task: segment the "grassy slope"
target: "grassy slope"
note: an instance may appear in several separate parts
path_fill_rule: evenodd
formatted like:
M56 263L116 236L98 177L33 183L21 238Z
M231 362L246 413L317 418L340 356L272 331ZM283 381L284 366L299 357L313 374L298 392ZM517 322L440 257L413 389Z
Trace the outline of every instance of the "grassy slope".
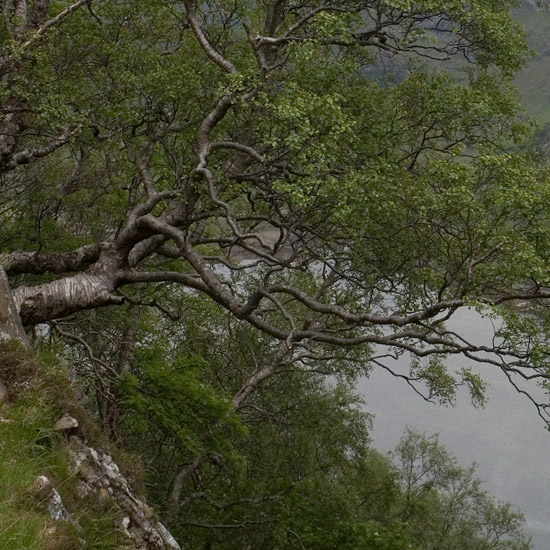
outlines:
M68 442L65 437L52 429L57 419L66 412L78 416L85 423L90 421L82 417L83 412L70 400L69 381L57 365L47 366L40 364L20 350L0 343L0 380L6 381L9 391L9 398L0 404L0 547L4 550L112 550L126 548L122 535L116 527L116 515L110 502L87 498L83 501L77 496L76 483L69 466ZM63 521L54 521L45 508L45 501L49 500L50 494L43 495L32 488L39 475L49 478L62 496L63 502L75 524Z

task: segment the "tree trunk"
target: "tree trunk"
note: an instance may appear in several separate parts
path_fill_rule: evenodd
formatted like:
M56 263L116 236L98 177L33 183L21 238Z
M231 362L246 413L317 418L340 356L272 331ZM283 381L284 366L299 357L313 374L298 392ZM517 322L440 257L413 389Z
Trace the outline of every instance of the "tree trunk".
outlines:
M42 285L31 287L20 286L14 290L13 297L19 312L21 320L24 326L30 326L54 319L63 317L79 311L115 304L123 303L123 298L113 293L116 287L115 276L102 272L95 274L87 272L77 274L73 276L60 279Z
M12 295L7 276L3 268L0 265L0 340L6 339L18 341L30 350L30 344L21 322L16 305L13 300Z

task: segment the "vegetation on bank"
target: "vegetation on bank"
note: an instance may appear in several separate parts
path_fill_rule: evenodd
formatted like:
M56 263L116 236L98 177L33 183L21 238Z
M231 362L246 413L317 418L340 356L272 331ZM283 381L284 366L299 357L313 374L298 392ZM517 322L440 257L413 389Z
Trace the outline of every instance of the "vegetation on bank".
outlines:
M528 537L523 532L523 517L507 504L497 503L482 490L473 468L461 468L435 439L408 430L390 461L370 447L368 438L369 416L358 408L360 403L343 382L328 388L321 375L294 372L271 381L243 418L238 437L231 436L231 452L209 450L197 465L182 497L169 511L163 492L172 479L171 459L182 451L182 441L205 440L204 433L192 416L175 420L165 407L173 407L178 397L170 392L150 393L151 388L123 385L121 396L127 407L123 428L128 446L139 452L148 467L146 476L150 498L157 502L174 534L190 548L287 548L295 542L302 548L329 549L437 549L490 548L512 550L529 549ZM4 550L112 550L130 547L120 528L121 512L107 495L82 498L70 456L70 443L66 433L54 430L55 421L68 412L79 418L79 429L101 439L92 421L76 398L77 392L57 359L39 362L15 345L0 345L0 379L5 380L9 392L0 406L0 530ZM39 476L46 476L60 495L69 517L61 520L53 519L48 508L52 493L36 488ZM209 438L228 436L227 427L211 422ZM162 377L164 362L158 361L146 368ZM183 397L184 402L202 397L198 386ZM148 413L135 405L137 396L148 400Z

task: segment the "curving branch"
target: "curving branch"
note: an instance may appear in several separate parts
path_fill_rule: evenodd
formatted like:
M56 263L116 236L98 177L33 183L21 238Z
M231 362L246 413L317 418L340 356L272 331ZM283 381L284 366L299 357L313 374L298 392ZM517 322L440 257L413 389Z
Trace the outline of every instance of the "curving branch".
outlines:
M210 42L195 16L194 9L194 0L185 0L184 4L187 12L187 16L192 29L200 45L210 59L217 65L225 71L231 74L237 74L238 72L235 66L221 55Z
M20 251L0 256L0 263L8 275L29 274L42 274L46 273L63 274L69 272L74 272L83 271L98 260L102 252L110 246L110 242L101 242L83 246L70 252L54 254L45 254L37 252L26 252Z

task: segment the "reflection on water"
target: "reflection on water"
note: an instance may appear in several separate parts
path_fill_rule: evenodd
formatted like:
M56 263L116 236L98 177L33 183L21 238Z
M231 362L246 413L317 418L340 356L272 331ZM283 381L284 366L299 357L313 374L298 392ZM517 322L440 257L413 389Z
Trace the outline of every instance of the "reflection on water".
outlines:
M524 512L527 519L527 529L533 533L534 550L548 550L550 546L550 434L531 403L513 389L504 376L493 368L473 365L473 369L483 375L488 385L487 391L488 401L484 410L471 407L467 394L459 394L457 406L450 408L426 403L405 384L383 371L376 371L367 379L361 381L358 389L365 398L368 410L375 414L373 437L374 446L383 451L395 448L405 425L430 434L439 433L441 443L458 458L463 467L475 461L478 465L478 476L486 481L485 488L498 499L510 501ZM492 335L492 326L473 311L465 311L458 316L452 327L476 343L483 334ZM456 367L465 366L465 359L449 358L449 365Z

